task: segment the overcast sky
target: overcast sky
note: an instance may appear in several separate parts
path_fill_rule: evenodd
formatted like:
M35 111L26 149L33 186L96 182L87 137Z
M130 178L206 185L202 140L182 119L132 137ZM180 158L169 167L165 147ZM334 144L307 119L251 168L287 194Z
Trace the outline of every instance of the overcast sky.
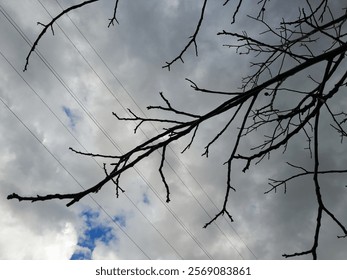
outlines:
M226 118L219 118L201 128L191 149L182 155L179 151L189 143L189 137L172 146L167 155L167 163L164 169L171 192L171 203L165 203L166 193L159 174L160 157L154 155L123 175L120 183L126 192L116 199L115 186L109 183L99 193L83 199L69 208L65 206L68 201L56 201L29 203L6 199L7 195L14 192L23 195L76 192L92 186L104 177L103 160L74 154L67 148L72 147L76 150L117 155L125 152L156 132L152 125L145 126L134 135L135 124L117 121L111 112L127 117L126 107L141 115L159 116L160 112L146 112L147 105L163 105L158 92L163 92L175 107L202 114L227 99L222 96L209 96L194 92L184 78L191 79L203 87L228 91L236 90L241 84L241 78L249 73L249 57L236 55L235 51L221 46L229 40L215 34L223 29L240 32L244 30L257 34L263 30L246 19L245 14L258 14L252 1L246 1L236 25L230 25L236 2L222 8L223 1L208 1L206 16L197 39L199 56L195 57L193 48L183 55L185 63L178 62L168 71L161 66L179 54L194 30L199 17L202 1L183 0L153 1L119 1L118 19L120 24L107 29L108 20L113 14L113 1L99 1L61 18L54 27L54 37L49 31L39 43L40 58L36 53L31 56L28 71L22 72L30 47L22 36L33 42L43 27L36 22L46 23L64 8L81 1L47 0L33 0L11 1L1 0L0 24L0 97L6 105L0 104L0 259L256 259L282 259L281 255L310 249L313 241L317 209L312 178L293 181L288 187L286 195L282 190L264 195L268 188L268 177L284 178L296 171L286 165L287 160L311 169L312 162L300 139L293 142L286 155L276 154L269 160L251 168L246 174L240 172L243 166L236 166L233 173L234 183L237 190L230 198L228 208L235 220L232 224L223 216L205 230L202 226L218 213L223 203L226 184L226 168L223 164L232 150L231 141L236 130L230 132L210 149L210 158L201 157L205 146L225 123ZM347 240L335 238L342 232L324 215L318 253L320 259L347 259ZM335 177L322 177L323 189L327 204L340 220L346 223L347 175ZM331 131L322 129L323 140L322 165L341 168L347 161L340 155L346 152L346 145L340 145L340 139L329 137ZM277 1L283 4L271 7L275 13L269 19L277 24L283 15L295 20L299 9L287 1ZM256 142L256 137L245 144Z

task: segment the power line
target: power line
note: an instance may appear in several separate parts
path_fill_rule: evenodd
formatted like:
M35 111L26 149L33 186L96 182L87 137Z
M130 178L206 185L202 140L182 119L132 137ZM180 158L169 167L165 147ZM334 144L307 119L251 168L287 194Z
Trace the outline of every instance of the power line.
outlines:
M85 40L102 62L111 74L121 86L137 107L141 111L144 116L146 116L145 112L144 112L130 93L121 82L107 64L98 52L76 24L74 22L68 14L66 15ZM111 90L100 76L91 65L85 57L79 50L69 37L58 24L57 25L83 59L92 70L109 92L116 100L121 106L129 116L129 113L116 96ZM194 194L188 187L172 166L170 162L166 161L167 164L181 182L187 189L192 197L194 198L197 203L204 211L211 220L212 217L206 210ZM172 149L170 146L169 148L182 165L188 172L190 175L199 186L209 200L215 207L218 211L218 208L204 189L200 183L193 175L188 168ZM229 242L234 249L235 249L243 260L243 257L236 247L233 244L227 235L222 230L217 223L215 223L216 227ZM238 236L242 242L253 255L256 258L255 254L252 251L237 232L231 224L227 220L227 222ZM41 2L40 0L37 0L50 16L53 17ZM58 0L56 0L57 3L62 10L64 10ZM158 131L156 127L151 122L151 124L156 131ZM148 138L145 132L140 128L143 134Z
M97 56L103 64L122 88L145 117L147 117L146 114L138 104L135 99L132 95L125 87L108 65L92 44L83 33L79 27L75 23L67 13L66 15ZM98 73L94 69L72 41L64 31L58 26L77 51L100 80L111 94L121 106L129 116L129 113L119 100L102 79ZM201 184L191 172L186 165L173 149L169 145L169 148L174 155L179 161L193 179L198 185L203 192L214 207L218 210L218 208ZM188 187L177 172L167 160L165 160L166 163L186 188L197 203L204 211L208 217L212 219L212 217L203 206L199 201L194 194ZM233 230L241 241L254 257L256 260L257 258L253 251L249 247L246 243L241 237L230 222L225 216L224 218L228 224ZM221 233L227 238L231 245L237 252L243 260L243 257L236 247L232 243L225 233L221 229L217 223L215 223L216 226ZM40 1L41 0L37 0L44 8L51 17L51 15ZM55 0L61 9L64 10L58 0ZM157 128L156 128L152 122L150 122L154 129L158 132ZM143 134L148 138L145 132L140 128Z
M3 53L0 49L0 54L12 68L17 74L37 97L46 107L50 112L68 132L87 153L88 151L81 142L77 139L75 135L73 135L66 125L63 122L55 113L36 91L14 66ZM161 232L158 229L144 214L133 201L125 192L124 194L125 196L140 213L151 225L157 232L166 242L169 245L179 258L183 259L183 258L180 254ZM102 169L104 168L96 161L94 157L92 157L92 158L97 165Z
M1 100L4 104L17 118L31 133L45 148L58 162L64 169L65 171L69 173L76 182L81 186L83 190L85 190L83 187L76 179L62 164L56 157L55 155L50 152L47 148L30 130L9 107L5 104L3 100ZM29 40L21 30L15 23L14 21L14 25L10 20L11 19L13 20L7 13L5 9L0 5L1 9L1 12L11 24L20 34L25 41L30 45L30 41ZM21 77L27 84L35 93L44 104L48 107L50 107L48 105L27 82L19 73L13 66L0 50L1 56L6 60ZM89 195L92 199L109 218L115 223L114 219L109 215L101 205L97 202L95 200L92 196ZM79 144L85 149L84 147L72 133L66 128L65 123L64 125L60 119L60 122L70 133ZM131 237L116 223L119 228L131 239ZM55 113L50 109L50 111L53 115L59 119ZM144 255L150 259L148 255L145 252ZM40 53L39 56L42 59L40 60L44 59L41 55ZM48 64L45 63L48 68ZM173 248L171 244L170 246ZM136 242L135 245L137 245ZM143 251L142 248L141 251ZM175 252L177 252L176 249ZM131 202L134 204L132 201Z
M68 86L61 77L50 64L41 54L37 49L36 53L40 59L52 73L82 109L94 123L105 136L121 153L121 148L117 144L110 136L107 132L98 122ZM163 204L169 211L179 223L182 227L206 255L212 260L212 257L198 240L190 231L173 211L170 207L165 204L158 194L151 185L137 169L135 169L144 181L161 201ZM6 12L2 6L0 7L5 11L1 13L3 13L6 18L22 37L30 46L32 44L25 34L21 29L15 22Z
M144 181L161 201L162 203L191 237L206 254L211 258L212 258L202 244L198 240L190 230L184 224L179 218L175 212L161 199L159 194L156 192L151 184L143 175L138 169L137 167L133 167L136 171ZM58 23L56 23L58 27L66 37L83 59L96 75L107 89L108 91L116 100L121 106L128 115L130 113L126 109L121 103L115 95L102 79L98 73L97 73L93 67L83 55L69 37L63 30ZM120 147L107 132L103 127L98 125L98 127L108 139L118 150L121 154L125 154ZM49 15L53 18L52 16L40 0L37 0Z
M70 17L67 13L66 17L67 16L75 27L93 50L98 57L103 63L108 70L116 80L131 99L137 107L142 113L142 114L146 116L145 112L141 108L133 97L113 72L106 63L101 56L93 46L83 33ZM83 54L79 50L78 48L69 37L57 23L58 28L60 29L83 59L92 70L109 92L116 100L121 106L129 116L129 113L113 92L111 90L100 76L91 65ZM177 172L174 169L170 163L166 159L165 161L166 163L189 192L190 194L211 220L213 218L206 210L202 204L199 201L194 194L188 187ZM215 223L216 227L221 233L228 241L231 245L237 252L242 259L244 258L225 233L219 226L217 223ZM48 14L52 17L48 10L43 5L40 0L37 0L44 8ZM174 154L181 162L182 165L183 163L181 160L172 149L170 146L169 148ZM144 131L140 128L141 131L148 140L149 138ZM57 3L60 7L63 11L63 9L59 2L56 0ZM158 131L156 127L151 123L155 130ZM194 176L189 172L192 177ZM197 183L199 182L194 178ZM185 165L183 166L187 169ZM201 189L203 187L200 185Z
M0 95L0 100L3 104L13 115L27 130L31 135L33 137L38 141L45 150L47 152L52 156L55 160L80 187L84 190L86 189L80 184L80 183L73 175L63 164L48 148L36 135L22 120L4 101ZM90 194L89 196L112 221L131 241L149 260L150 258L149 256L135 241L111 216ZM3 56L2 52L1 55Z

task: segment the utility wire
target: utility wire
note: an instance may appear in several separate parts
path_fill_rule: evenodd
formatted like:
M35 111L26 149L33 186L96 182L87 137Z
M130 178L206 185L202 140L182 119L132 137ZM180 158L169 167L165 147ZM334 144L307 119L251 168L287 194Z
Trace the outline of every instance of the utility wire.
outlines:
M1 55L7 62L12 68L21 78L27 85L32 91L48 109L68 132L81 146L87 153L88 151L78 139L76 138L62 121L42 98L32 87L24 78L8 59L7 59L5 55L0 51ZM154 225L142 212L138 207L131 199L127 194L124 194L129 200L132 204L140 213L152 226L157 232L167 243L175 252L179 257L179 258L183 259L183 258L173 246ZM101 169L103 169L101 165L93 158L93 159Z
M201 243L189 229L181 220L173 210L165 202L155 190L149 181L142 174L137 167L134 167L135 170L155 194L161 201L162 203L169 211L175 218L184 229L198 245L208 256L211 260L212 257L207 251ZM79 50L69 37L63 30L57 22L56 24L58 27L66 37L87 64L96 75L106 88L110 94L114 97L127 114L130 114L116 96L102 79L85 57ZM100 124L100 126L102 131L105 135L121 154L125 154L120 147L107 132ZM50 16L52 18L53 18L49 11L45 7L40 0L37 0ZM83 102L78 102L81 103Z
M117 77L109 67L101 56L86 37L80 29L74 22L68 14L66 15L72 23L86 41L111 74L121 86L137 107L141 111L144 116L146 116L145 112L143 111L134 98ZM130 116L128 111L101 77L95 70L86 58L81 52L76 45L69 37L59 25L60 24L56 23L58 27L73 46L86 63L91 69L99 79L109 92L123 109L128 116ZM196 197L170 163L165 158L165 163L169 166L176 176L185 187L189 193L194 199L199 206L206 214L210 219L214 218L209 214L205 208L201 203ZM217 223L215 223L216 227L227 240L242 259L244 258L226 234L219 226ZM169 148L176 157L187 170L187 166L184 165L182 161L173 150L169 145ZM50 13L46 8L41 2L40 0L37 0L50 16L53 17ZM141 131L147 139L149 139L148 135L140 128ZM57 0L56 1L60 7L63 11L63 8ZM151 121L151 124L158 133L158 131ZM189 170L188 171L193 178L193 176ZM197 183L199 182L194 178ZM201 183L200 186L202 188Z
M14 66L3 53L0 49L0 54L6 61L17 74L25 83L36 96L54 116L65 129L75 140L87 153L89 152L85 147L68 128L64 123L56 114L50 107L37 92L23 76ZM139 212L147 221L149 223L150 223L153 228L166 242L172 249L180 259L184 259L181 255L167 239L158 229L153 223L154 222L150 221L138 207L130 197L125 193L124 194L125 196ZM104 168L98 163L94 157L92 157L92 158L97 165L102 169ZM90 195L89 196L92 198Z
M93 50L108 70L118 82L140 111L146 116L145 112L144 112L130 93L124 86L97 51L83 33L80 29L74 22L68 14L66 15L75 27ZM83 59L92 70L109 92L121 106L128 115L130 114L112 91L100 76L95 70L73 42L60 26L56 23L57 25ZM213 218L207 211L191 190L187 186L180 176L167 160L166 162L177 177L186 188L197 203L204 211L211 220ZM207 197L208 199L215 207L218 211L218 208L207 193L202 186L193 175L188 168L172 149L170 146L169 148L175 156L185 168ZM242 259L244 259L240 252L234 245L226 234L219 226L217 223L215 223L216 227L229 242L231 245L237 252ZM242 242L253 255L256 258L255 254L253 252L244 241L231 224L227 220L227 222L238 236ZM52 16L40 0L37 0L50 16ZM148 140L148 137L144 131L140 127L140 129L147 138ZM63 11L63 8L60 3L56 0L57 3ZM156 127L151 123L154 129L158 131Z
M35 50L36 53L40 59L52 73L82 109L94 123L105 136L116 148L121 153L121 149L113 139L109 135L105 129L101 126L95 118L88 110L68 86L61 77L54 69L38 50ZM165 204L158 194L151 185L137 169L135 169L141 177L150 188L179 223L182 227L200 248L208 257L208 258L212 259L212 257L198 240L190 231L173 211L170 207ZM3 11L1 11L6 18L22 37L31 47L32 44L25 34L21 29L15 22L8 14L2 6L1 7Z
M111 69L102 57L98 52L93 45L83 33L79 27L75 23L67 13L66 15L69 19L97 56L106 68L130 98L143 115L147 117L146 113L143 110L138 104L135 99ZM172 148L169 145L169 148L174 155L179 161L181 165L185 168L192 179L196 182L199 187L203 192L214 207L218 210L218 208L201 184L191 172L187 166ZM76 46L65 33L60 27L59 27L67 38L86 62L112 95L126 112L129 116L129 113L119 100L97 73ZM166 163L178 178L181 182L187 189L192 197L194 198L198 205L202 208L209 218L213 218L202 205L193 193L188 187L185 183L180 176L168 161L165 161ZM253 255L256 260L257 258L253 251L249 247L246 243L241 237L233 226L227 218L223 216L224 218L230 226L241 241L249 251ZM217 223L214 223L220 232L226 237L233 248L235 249L242 259L244 259L242 255L227 236L221 229ZM40 0L37 0L45 9L50 16L52 16L43 5ZM61 9L64 10L58 0L55 0ZM150 122L153 128L158 132L158 130L151 121ZM145 132L140 128L144 135L149 139Z
M73 175L63 164L48 148L35 134L22 120L5 102L0 95L0 100L3 104L13 115L27 130L31 135L33 137L38 141L41 145L54 159L67 173L84 191L85 189L81 184ZM149 256L124 229L120 226L116 220L112 218L110 214L90 195L88 195L98 206L111 220L129 239L143 254L145 256L149 259L151 259ZM2 51L1 54L3 56Z

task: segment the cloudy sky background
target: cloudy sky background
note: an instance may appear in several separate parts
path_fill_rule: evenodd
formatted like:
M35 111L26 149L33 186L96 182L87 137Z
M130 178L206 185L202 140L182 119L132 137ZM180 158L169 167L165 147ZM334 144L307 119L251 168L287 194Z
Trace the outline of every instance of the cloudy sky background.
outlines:
M104 177L103 160L74 154L68 148L96 153L121 154L155 133L161 127L148 125L133 135L135 124L117 121L111 112L127 117L126 107L141 115L160 116L160 112L145 112L147 105L163 105L158 92L163 92L175 107L202 114L227 99L222 96L209 96L194 92L184 78L190 78L202 87L228 91L236 90L241 84L241 77L248 74L250 57L236 55L235 51L221 46L229 40L215 34L223 29L239 31L246 29L257 34L263 29L251 23L245 14L258 14L252 1L246 1L236 24L230 25L236 2L222 8L223 1L210 1L207 5L207 13L198 37L199 57L195 57L193 48L184 55L185 64L178 62L172 66L170 72L160 67L179 53L194 30L199 17L202 1L120 1L118 15L119 25L107 29L108 20L113 14L113 1L100 1L63 17L54 27L55 37L49 31L40 42L38 49L45 63L34 53L30 59L28 71L22 72L30 48L19 32L33 42L41 29L37 22L46 23L63 8L80 1L31 0L15 1L1 0L0 27L0 96L6 106L0 103L0 212L0 259L256 259L282 259L281 255L309 249L312 245L317 211L312 179L308 177L291 182L285 195L282 191L263 195L268 188L268 178L286 178L295 171L284 163L288 161L311 169L312 162L300 137L292 143L284 159L281 153L274 153L272 159L252 167L246 175L240 171L244 165L235 166L233 177L237 191L230 196L228 208L236 221L231 223L223 217L206 229L201 228L221 209L225 192L226 168L223 164L231 152L231 144L237 130L230 130L223 139L211 147L209 159L201 157L205 146L224 125L229 116L223 116L202 127L192 148L181 156L180 152L189 142L189 137L172 146L167 153L167 162L164 169L171 191L171 203L164 203L166 194L158 170L160 163L159 153L150 157L122 176L121 183L126 192L116 199L115 187L108 183L98 194L85 198L67 209L65 201L31 203L6 200L7 195L14 192L24 195L73 192L92 186ZM335 237L342 232L324 215L318 254L321 259L347 259L347 241ZM346 206L346 176L341 175L334 177L322 177L323 192L327 205L343 223L347 221ZM346 159L340 156L347 150L338 137L327 137L332 134L327 125L322 131L322 165L333 168L346 167ZM274 12L270 18L276 24L284 15L294 19L297 15L297 6L286 1L271 4ZM254 138L244 143L245 148L259 140Z

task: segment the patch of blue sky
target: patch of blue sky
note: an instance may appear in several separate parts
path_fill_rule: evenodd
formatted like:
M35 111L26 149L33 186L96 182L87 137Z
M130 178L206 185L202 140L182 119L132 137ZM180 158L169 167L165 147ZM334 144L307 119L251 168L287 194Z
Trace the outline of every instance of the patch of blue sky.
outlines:
M85 226L86 228L83 233L79 238L76 251L73 254L70 259L73 260L86 260L91 259L92 253L96 246L96 242L101 242L108 245L111 240L115 238L115 237L112 231L112 227L105 225L100 223L99 217L99 213L88 210L83 212L81 216L84 220Z
M68 126L73 129L75 129L76 125L80 118L79 116L68 107L66 106L62 106L62 108L65 114L68 118L69 119L69 123Z
M115 222L119 225L124 228L125 226L126 228L126 219L125 215L118 215L114 217Z
M90 260L92 255L92 252L86 247L84 247L78 246L73 254L70 259L71 260Z
M142 203L143 202L145 204L149 205L150 203L150 201L148 195L145 193L143 193Z

